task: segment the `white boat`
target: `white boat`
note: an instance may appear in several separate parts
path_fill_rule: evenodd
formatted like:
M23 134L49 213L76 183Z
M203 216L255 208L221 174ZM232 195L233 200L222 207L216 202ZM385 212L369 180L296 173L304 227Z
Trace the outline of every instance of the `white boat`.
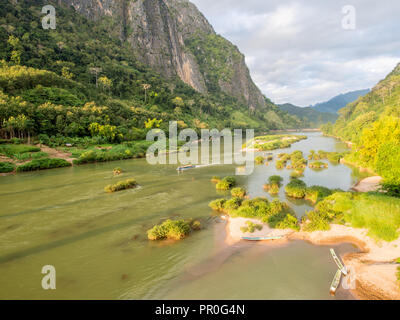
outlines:
M330 289L330 293L333 295L335 294L338 287L340 283L342 272L340 269L338 269L332 281Z
M332 256L340 271L345 275L347 275L348 274L347 269L342 263L336 254L333 248L331 248L330 251Z

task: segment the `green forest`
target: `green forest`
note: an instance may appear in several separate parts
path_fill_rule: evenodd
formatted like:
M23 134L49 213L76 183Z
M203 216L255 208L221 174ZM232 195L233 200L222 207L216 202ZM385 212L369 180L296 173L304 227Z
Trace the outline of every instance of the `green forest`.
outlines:
M14 4L8 1L0 7L0 134L3 139L41 137L43 141L62 144L91 138L95 143L119 143L125 141L144 140L147 131L154 126L166 129L169 121L176 120L180 128L190 127L199 130L203 128L253 128L260 131L302 126L298 118L281 111L267 99L267 108L251 111L246 105L216 89L212 90L212 94L200 94L179 79L166 79L136 60L127 43L112 34L113 20L106 18L95 23L76 13L72 8L57 5L57 30L42 30L40 9L43 1L25 1Z
M399 194L400 172L400 63L386 78L378 83L367 95L348 105L339 111L340 117L334 124L329 123L322 126L322 130L326 134L338 137L343 140L351 143L353 152L345 157L348 162L370 169L384 178L384 187L390 192Z

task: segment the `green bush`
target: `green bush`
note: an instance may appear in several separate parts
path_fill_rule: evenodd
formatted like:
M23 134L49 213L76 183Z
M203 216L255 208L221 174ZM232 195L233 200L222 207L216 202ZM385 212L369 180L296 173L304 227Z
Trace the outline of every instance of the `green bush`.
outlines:
M63 159L53 158L46 158L44 159L36 159L24 164L17 167L17 172L31 171L49 169L55 168L66 167L71 166L71 163Z
M301 151L294 151L290 156L291 164L291 168L296 169L304 169L306 166L307 160L303 158L303 152Z
M320 161L315 161L310 163L309 162L309 167L313 169L321 169L328 168L328 164L325 163Z
M297 231L301 230L299 225L298 220L293 214L283 212L276 215L271 216L268 221L270 226L274 228L281 229L292 229Z
M282 181L283 181L283 178L281 176L277 175L274 175L270 176L268 180L269 184L278 184L276 185L280 186Z
M167 220L160 225L153 226L153 228L147 231L148 239L151 240L159 240L168 239L179 240L184 238L190 233L191 229L190 224L183 220Z
M209 205L210 208L215 211L222 212L223 212L226 199L222 198L221 199L217 199L210 202Z
M279 188L280 190L281 183L283 180L283 178L281 176L277 175L272 175L274 176L270 176L268 180L268 183L263 186L265 190L269 192L271 194L275 194L279 193Z
M233 188L231 191L231 193L232 197L237 198L235 197L239 198L243 198L245 197L247 192L246 191L245 189L238 187L237 188Z
M383 192L385 192L386 195L394 197L400 198L400 184L398 183L393 183L384 181L381 185L381 188Z
M200 221L199 220L196 220L192 221L190 226L192 230L193 230L197 231L202 229L202 225Z
M259 165L264 163L265 158L262 156L257 156L255 159L255 163Z
M109 185L104 188L105 192L110 193L111 193L123 190L134 188L137 186L137 183L135 179L128 179L124 181L119 181L118 183Z
M284 160L277 160L276 163L276 168L279 169L284 169L286 165L286 161Z
M101 162L121 160L128 159L144 157L147 149L151 142L147 141L140 141L130 144L130 143L115 145L112 146L111 149L103 149L91 148L86 150L80 154L78 159L74 160L74 164L80 164L97 162Z
M236 197L234 197L228 200L224 203L224 209L228 211L235 210L239 208L242 202L242 198Z
M292 179L297 179L301 177L303 177L304 171L300 170L295 170L291 172L290 177Z
M263 228L264 227L260 224L256 224L251 221L246 221L246 226L241 227L240 230L244 233L250 232L248 233L254 233L256 230L261 231Z
M306 193L306 185L302 180L296 179L292 179L289 184L286 185L285 190L286 194L290 197L297 198L304 198Z
M225 191L230 189L236 185L236 178L232 176L227 176L217 183L216 188L218 190L225 190Z
M306 190L305 198L306 200L310 200L311 202L316 203L321 200L332 194L332 191L328 188L320 186L311 186L313 187L308 187Z
M219 190L225 191L230 189L230 184L228 182L224 181L219 181L216 185L216 189Z
M14 171L15 167L16 166L12 163L8 162L0 162L0 173L8 173Z
M272 184L268 189L268 191L271 195L278 194L280 189L279 185L275 184Z
M310 211L306 213L307 220L305 226L304 225L304 230L310 232L319 230L324 231L330 230L330 220L327 214L323 212L316 211L314 210L315 211Z

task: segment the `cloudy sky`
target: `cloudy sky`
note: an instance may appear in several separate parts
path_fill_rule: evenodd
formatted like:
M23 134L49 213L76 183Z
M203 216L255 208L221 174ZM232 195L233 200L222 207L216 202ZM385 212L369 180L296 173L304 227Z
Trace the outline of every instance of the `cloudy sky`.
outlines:
M245 56L253 79L265 95L277 103L289 102L301 106L306 106L327 100L338 94L360 89L370 88L387 75L400 61L400 0L394 0L272 0L191 0L203 13L217 32L235 44ZM342 26L342 21L346 15L341 12L345 5L352 5L355 9L355 29L346 30ZM347 25L352 22L346 19Z

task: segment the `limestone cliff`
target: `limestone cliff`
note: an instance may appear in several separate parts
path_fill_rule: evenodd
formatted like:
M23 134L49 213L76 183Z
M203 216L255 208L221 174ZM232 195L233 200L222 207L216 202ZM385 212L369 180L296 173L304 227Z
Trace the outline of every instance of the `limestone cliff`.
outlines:
M225 39L217 35L207 20L195 5L186 0L60 0L74 7L74 9L92 19L99 20L105 17L111 17L114 30L122 40L127 41L131 44L133 54L142 62L168 77L177 76L198 91L205 93L212 93L222 91L244 102L251 108L257 108L265 106L265 100L260 91L253 82L251 78L243 56L235 46Z

